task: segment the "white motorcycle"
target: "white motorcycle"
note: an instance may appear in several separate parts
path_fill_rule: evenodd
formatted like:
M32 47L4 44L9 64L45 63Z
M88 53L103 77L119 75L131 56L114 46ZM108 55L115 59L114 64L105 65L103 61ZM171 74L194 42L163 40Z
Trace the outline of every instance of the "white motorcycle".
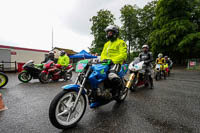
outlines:
M162 70L162 67L165 67L160 64L156 64L154 71L154 76L156 81L160 79L162 79L163 76L165 80L166 79L166 75L164 70Z
M126 87L130 89L133 93L135 91L138 86L144 85L146 87L152 88L150 82L148 75L145 74L145 70L146 66L144 63L144 61L140 61L140 58L138 57L136 57L133 62L130 63L128 69L129 67L130 74L129 79L126 84Z

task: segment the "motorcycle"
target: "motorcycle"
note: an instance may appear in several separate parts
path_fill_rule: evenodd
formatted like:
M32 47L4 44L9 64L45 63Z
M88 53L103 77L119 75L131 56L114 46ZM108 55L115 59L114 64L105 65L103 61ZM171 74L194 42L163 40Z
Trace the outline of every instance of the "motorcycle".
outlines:
M140 59L138 56L134 61L130 63L128 69L129 67L130 74L129 78L126 84L126 87L132 91L132 92L136 91L137 87L142 86L140 85L145 85L143 86L148 87L152 89L151 84L149 78L149 74L148 76L145 72L146 64L145 66L144 61L140 61Z
M33 77L33 79L37 79L39 78L39 74L42 72L43 68L43 64L34 64L34 61L32 60L30 60L24 64L23 67L24 70L23 71L19 73L18 78L21 82L25 83L29 82Z
M60 79L64 79L66 81L71 79L72 77L72 72L73 68L72 65L68 65L68 66L63 68L60 64L56 64L52 61L50 60L45 64L44 65L44 70L40 73L39 78L40 82L43 83L48 83L50 80L57 81Z
M8 78L7 75L3 74L5 73L0 72L0 88L4 87L8 82Z
M158 64L157 63L154 70L154 74L155 80L163 79L162 78L163 76L165 80L166 78L166 73L164 69L163 70L164 65Z
M83 60L78 63L76 67L76 72L79 72L75 82L76 83L68 85L61 87L65 89L55 96L50 105L49 110L49 114L50 122L56 127L60 129L66 129L74 126L80 121L84 114L86 109L87 104L87 100L90 107L91 108L96 108L100 106L104 105L114 100L115 100L119 103L124 101L128 93L128 89L125 86L125 81L124 77L128 69L127 70L127 65L122 65L120 72L118 74L121 79L123 86L122 88L117 88L114 84L110 82L108 78L109 66L108 64L104 62L94 63L88 62L88 60ZM108 95L101 95L102 93L107 94Z

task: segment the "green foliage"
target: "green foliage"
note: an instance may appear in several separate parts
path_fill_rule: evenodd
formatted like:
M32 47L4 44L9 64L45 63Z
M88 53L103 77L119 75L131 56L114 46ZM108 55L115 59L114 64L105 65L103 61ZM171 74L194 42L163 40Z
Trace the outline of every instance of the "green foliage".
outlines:
M114 20L115 20L114 16L112 15L110 11L106 10L101 10L97 12L97 16L93 16L90 20L92 23L91 32L92 30L91 34L94 35L94 39L92 43L90 48L89 49L91 53L96 53L101 54L102 51L105 43L107 41L106 36L106 34L104 30L108 25L113 24L114 24Z
M155 14L156 8L157 0L150 2L141 9L138 10L139 19L139 23L138 44L141 46L147 42L149 38L150 33L154 30L153 25L153 19L155 18Z
M120 17L122 24L122 34L121 32L122 37L124 40L129 42L128 45L128 54L129 52L128 58L130 62L130 53L131 47L134 49L138 48L137 42L138 30L139 28L137 15L138 13L138 8L136 6L128 5L124 5L126 6L122 7L120 11L121 11L121 17Z
M193 3L189 0L159 0L158 3L156 10L156 17L153 22L155 29L151 34L149 40L148 40L152 45L152 49L154 54L160 53L161 51L164 55L168 55L174 59L176 59L180 62L185 59L191 56L191 52L189 48L193 48L197 46L196 44L193 44L198 42L199 36L198 38L199 33L197 33L198 25L191 21L193 8ZM193 22L194 20L195 16L194 18L193 16Z
M128 57L129 61L139 53L136 52L131 53L131 50L136 51L140 49L143 44L147 42L150 46L153 53L156 58L158 53L162 53L171 57L176 63L180 63L189 58L200 58L200 0L155 0L148 3L141 9L134 5L124 5L120 10L121 14L120 18L122 25L120 32L120 36L124 41L128 42L128 49L129 55ZM90 20L93 24L91 28L92 32L90 33L95 36L90 49L91 52L100 54L106 41L106 34L103 30L110 24L114 24L115 17L107 10L100 10L97 14L97 16L93 16Z

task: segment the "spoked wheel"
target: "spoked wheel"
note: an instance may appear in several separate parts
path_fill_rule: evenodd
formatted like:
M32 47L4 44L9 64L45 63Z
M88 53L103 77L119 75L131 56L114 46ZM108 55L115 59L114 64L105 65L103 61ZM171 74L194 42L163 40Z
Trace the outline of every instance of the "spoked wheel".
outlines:
M8 82L8 78L5 74L1 73L0 74L0 88L4 87Z
M42 83L48 83L50 80L49 75L43 72L44 73L41 73L39 77L39 81Z
M66 71L64 74L64 78L65 82L66 80L70 80L72 77L72 71L68 72Z
M25 83L29 82L32 78L32 74L31 76L30 74L26 72L21 72L18 76L18 78L21 82Z
M53 100L50 105L49 112L49 117L52 124L56 127L60 129L66 129L75 126L80 120L85 112L86 108L86 99L85 95L82 94L79 99L76 107L74 109L74 104L78 94L76 91L72 90L64 90L58 94Z

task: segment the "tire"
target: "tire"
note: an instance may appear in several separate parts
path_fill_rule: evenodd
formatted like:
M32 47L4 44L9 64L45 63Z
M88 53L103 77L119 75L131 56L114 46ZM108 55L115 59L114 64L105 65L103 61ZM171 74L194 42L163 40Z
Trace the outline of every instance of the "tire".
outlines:
M163 73L163 76L166 81L166 72L165 71L161 72Z
M124 88L123 90L120 90L120 94L115 100L118 102L116 103L121 103L126 99L128 92L128 88Z
M49 82L50 78L48 76L48 74L47 74L43 72L44 73L41 73L39 77L39 81L44 84Z
M25 83L29 82L32 78L32 74L31 76L28 72L21 72L20 74L19 72L18 78L21 82Z
M64 74L64 78L65 82L66 80L70 80L72 77L72 71L68 72L66 71Z
M131 92L135 92L137 88L135 85L135 84L130 87Z
M131 92L135 92L137 88L135 81L136 83L136 77L135 77L133 82L130 88Z
M70 108L74 102L78 94L79 93L73 90L64 90L55 96L50 105L49 112L49 117L50 121L56 128L61 129L67 129L73 127L80 121L84 114L86 109L87 104L86 103L86 99L85 95L81 95L79 100L77 106L70 116L69 117L69 113L72 111L64 113L62 112L64 112L66 108ZM68 117L68 115L70 120L72 114L73 115L77 118L72 117L71 121L68 122L67 117ZM77 116L73 113L77 113L78 112ZM58 115L59 113L63 113L59 116ZM77 112L77 107L79 107L79 109ZM69 102L70 101L72 102Z
M0 88L4 87L8 82L8 78L5 74L1 73L0 74Z
M168 73L168 78L170 75L170 70Z
M156 72L155 76L155 80L158 81L160 78L159 72Z

